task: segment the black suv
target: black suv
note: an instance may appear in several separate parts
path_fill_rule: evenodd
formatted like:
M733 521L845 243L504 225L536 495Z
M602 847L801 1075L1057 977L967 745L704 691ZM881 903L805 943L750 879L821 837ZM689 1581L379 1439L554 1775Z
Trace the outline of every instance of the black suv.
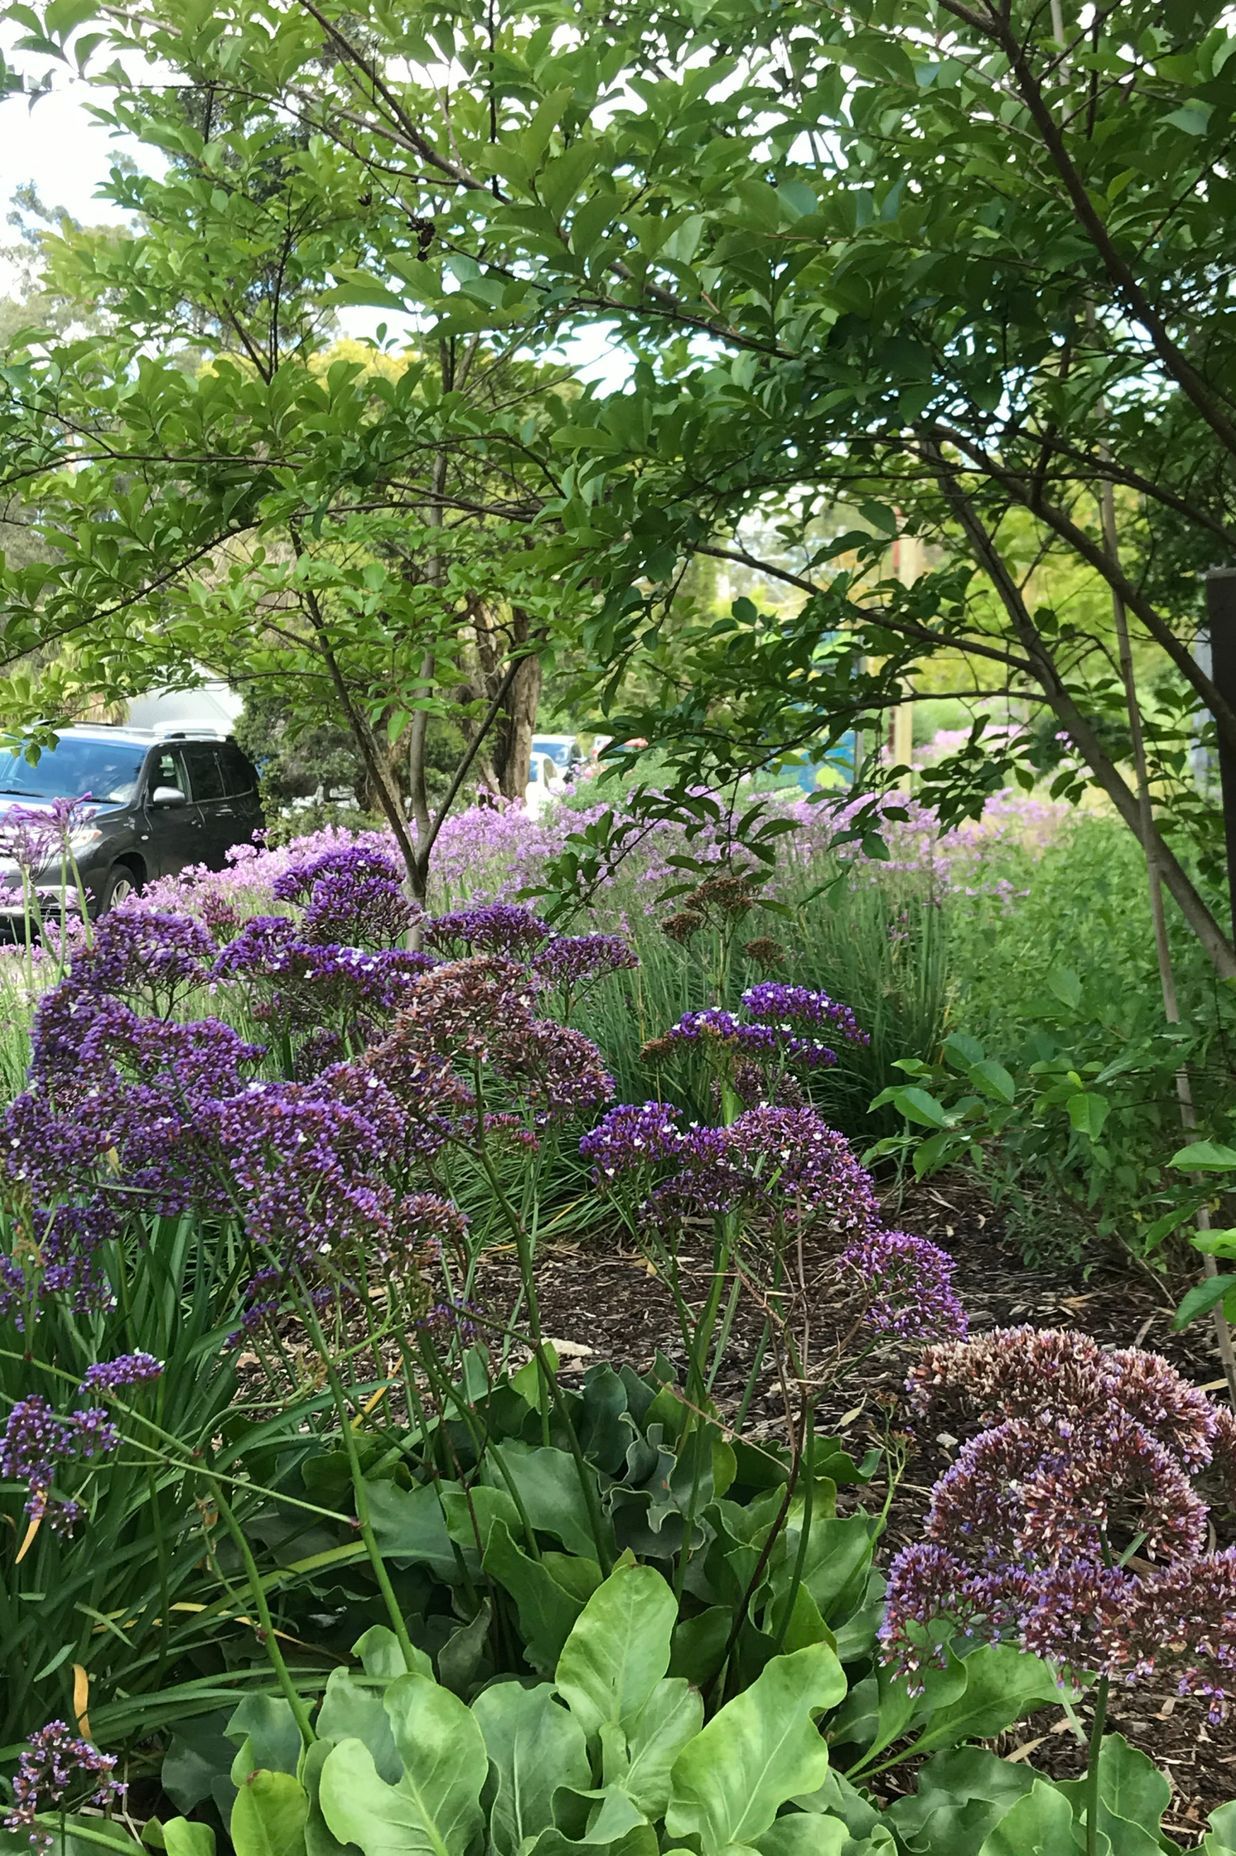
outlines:
M100 913L148 881L199 864L222 869L230 846L250 839L263 824L256 772L233 740L186 729L153 730L77 724L62 731L54 748L43 750L35 765L18 753L0 752L0 841L4 836L5 812L16 807L34 813L56 801L88 797L90 815L72 837L72 853L92 916ZM13 857L0 855L0 918L22 915L21 871ZM34 879L38 887L59 889L62 873L58 850Z

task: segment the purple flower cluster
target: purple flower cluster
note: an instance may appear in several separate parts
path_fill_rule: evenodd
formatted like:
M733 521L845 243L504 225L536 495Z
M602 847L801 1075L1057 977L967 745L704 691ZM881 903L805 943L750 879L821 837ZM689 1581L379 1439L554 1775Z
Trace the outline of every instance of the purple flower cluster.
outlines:
M18 1227L20 1235L11 1255L0 1255L0 1316L11 1319L18 1331L25 1331L45 1297L61 1298L75 1314L110 1308L114 1300L101 1255L106 1244L117 1236L121 1222L115 1210L97 1197L85 1204L62 1203L48 1209L37 1208L30 1213L28 1228Z
M843 1235L866 1233L878 1225L878 1208L870 1177L856 1161L847 1141L811 1108L757 1107L746 1111L727 1127L681 1126L679 1111L665 1104L615 1107L581 1142L581 1153L592 1161L594 1182L610 1185L629 1174L646 1194L639 1215L656 1226L677 1225L683 1218L741 1211L762 1227L786 1230L813 1228Z
M568 991L574 991L608 974L638 967L638 958L626 940L620 935L598 933L578 936L557 936L532 957L532 968L545 982Z
M704 1046L724 1055L728 1074L744 1099L781 1095L776 1078L758 1087L753 1072L755 1065L770 1071L809 1071L836 1065L837 1051L809 1032L826 1027L852 1044L870 1042L851 1009L832 1000L826 993L768 980L752 986L741 996L745 1017L718 1006L686 1013L669 1031L666 1037L645 1045L645 1056L655 1059L684 1044ZM788 1098L781 1105L794 1105Z
M241 1091L263 1052L216 1018L179 1022L139 1016L119 1000L82 989L72 976L46 996L35 1019L30 1087L11 1104L3 1122L6 1172L29 1187L36 1205L53 1205L74 1187L106 1201L139 1194L152 1209L177 1211L196 1198L214 1204L219 1188L197 1134L201 1115L213 1102Z
M73 1802L104 1808L123 1797L126 1787L115 1777L116 1755L102 1754L86 1740L72 1735L64 1721L54 1720L35 1733L21 1751L13 1784L12 1807L2 1821L4 1830L26 1833L29 1846L36 1851L51 1850L54 1834L37 1827L37 1817L62 1809L75 1793L85 1789Z
M530 910L517 905L494 903L445 913L426 924L425 938L429 945L445 952L457 952L461 949L512 956L529 955L549 938L550 927Z
M967 1316L953 1286L954 1262L946 1251L924 1239L906 1232L885 1229L863 1233L848 1245L838 1260L840 1268L858 1278L858 1305L864 1324L876 1333L898 1339L918 1340L964 1336L967 1330Z
M539 978L523 965L497 954L483 954L441 965L421 978L413 989L399 1024L429 1053L436 1053L467 1075L485 1067L539 1115L554 1117L593 1107L613 1095L613 1083L595 1044L578 1032L537 1014Z
M855 1045L870 1044L870 1035L860 1027L852 1008L831 999L825 992L768 979L749 987L742 995L742 1002L750 1017L759 1023L786 1028L796 1026L827 1027L833 1035Z
M106 913L95 926L93 945L74 960L74 978L101 992L142 1000L158 1011L170 1012L179 998L207 983L216 947L208 930L191 916L170 912L134 912L118 909Z
M398 947L420 914L395 876L371 870L362 872L334 868L315 878L301 918L301 934L307 942L342 943L378 949Z
M83 1394L113 1395L121 1390L149 1382L161 1376L164 1365L148 1352L136 1351L105 1362L97 1362L88 1367L81 1383L80 1390Z
M885 1655L914 1680L928 1657L941 1661L954 1634L1010 1640L1073 1671L1131 1682L1153 1673L1174 1673L1181 1693L1205 1695L1218 1719L1236 1682L1236 1551L1207 1552L1208 1512L1191 1479L1231 1451L1231 1422L1161 1357L1131 1349L1108 1353L1085 1335L1019 1328L928 1349L909 1378L912 1403L921 1417L937 1406L982 1425L934 1489L922 1539L899 1552L890 1572L883 1636Z
M26 1513L34 1520L48 1514L56 1472L65 1463L89 1460L115 1449L120 1437L103 1409L90 1406L61 1417L44 1397L33 1395L12 1405L0 1442L0 1477L27 1485ZM77 1504L62 1503L76 1519Z

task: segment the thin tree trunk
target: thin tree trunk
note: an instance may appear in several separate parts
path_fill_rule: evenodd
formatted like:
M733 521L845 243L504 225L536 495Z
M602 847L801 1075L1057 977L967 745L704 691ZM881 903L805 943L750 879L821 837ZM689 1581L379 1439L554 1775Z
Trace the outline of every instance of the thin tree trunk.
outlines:
M1028 662L1048 702L1124 822L1144 845L1144 825L1137 797L1104 750L1097 731L1068 690L1014 580L973 505L936 448L934 455L939 468L938 487L968 538L1010 618ZM1179 862L1154 825L1150 825L1155 857L1164 882L1221 979L1236 978L1236 951Z
M1113 586L1112 605L1119 663L1125 695L1137 789L1142 846L1145 859L1154 941L1166 1024L1173 1026L1182 1022L1163 902L1159 849L1162 841L1154 824L1153 799L1127 614L1123 599ZM1236 1356L1231 1328L1221 1305L1212 1310L1216 1343L1232 1408L1236 1411ZM1100 513L1105 545L1112 561L1119 559L1119 540L1113 487L1109 479L1100 486ZM1182 1062L1174 1072L1182 1128L1190 1140L1198 1127L1189 1069ZM1209 1211L1203 1202L1197 1212L1199 1229L1210 1229ZM1204 1274L1211 1277L1219 1274L1214 1256L1204 1255ZM1203 1182L1194 1174L1192 1183L1198 1187Z

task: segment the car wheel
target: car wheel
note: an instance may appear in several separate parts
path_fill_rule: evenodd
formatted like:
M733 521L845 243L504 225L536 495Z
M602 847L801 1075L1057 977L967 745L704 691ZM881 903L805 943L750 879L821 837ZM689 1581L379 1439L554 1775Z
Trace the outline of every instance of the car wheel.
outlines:
M124 864L116 864L107 875L100 892L98 913L102 914L138 892L140 888L140 880L134 868Z

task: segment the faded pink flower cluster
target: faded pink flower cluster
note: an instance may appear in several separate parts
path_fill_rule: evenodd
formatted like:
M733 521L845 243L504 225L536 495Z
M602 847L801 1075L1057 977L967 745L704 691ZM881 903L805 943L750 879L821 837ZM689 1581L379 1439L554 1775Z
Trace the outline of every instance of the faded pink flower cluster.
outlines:
M1236 1680L1236 1548L1207 1552L1210 1515L1194 1480L1206 1471L1222 1481L1229 1499L1236 1485L1236 1421L1157 1355L1135 1349L1108 1351L1083 1334L1023 1327L926 1349L907 1382L913 1410L921 1420L934 1412L979 1428L934 1489L921 1540L900 1551L891 1568L882 1636L885 1656L915 1682L927 1660L943 1664L956 1637L1014 1641L1075 1675L1099 1675L1126 1682L1168 1671L1182 1692L1207 1698L1213 1719L1221 1718Z

